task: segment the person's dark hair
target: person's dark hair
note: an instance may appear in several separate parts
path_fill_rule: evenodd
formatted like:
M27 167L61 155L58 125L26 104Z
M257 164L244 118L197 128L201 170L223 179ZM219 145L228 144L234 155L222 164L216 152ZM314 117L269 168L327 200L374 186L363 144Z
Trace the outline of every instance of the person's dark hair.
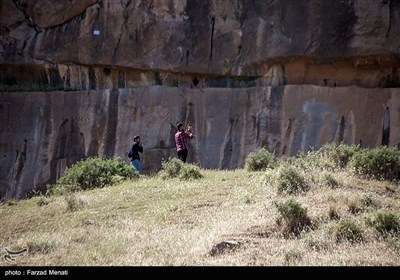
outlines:
M183 125L182 123L178 123L177 126L178 131Z
M134 142L137 138L140 138L140 136L138 135L133 138Z

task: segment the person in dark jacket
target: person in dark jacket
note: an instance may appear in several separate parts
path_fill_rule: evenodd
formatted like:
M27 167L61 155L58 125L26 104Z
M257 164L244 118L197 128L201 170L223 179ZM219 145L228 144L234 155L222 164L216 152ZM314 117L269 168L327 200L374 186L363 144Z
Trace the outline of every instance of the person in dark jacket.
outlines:
M133 143L128 156L131 160L131 164L132 164L139 174L141 174L142 171L141 166L140 157L139 153L143 153L143 148L140 136L135 136L133 140L134 140L134 143Z

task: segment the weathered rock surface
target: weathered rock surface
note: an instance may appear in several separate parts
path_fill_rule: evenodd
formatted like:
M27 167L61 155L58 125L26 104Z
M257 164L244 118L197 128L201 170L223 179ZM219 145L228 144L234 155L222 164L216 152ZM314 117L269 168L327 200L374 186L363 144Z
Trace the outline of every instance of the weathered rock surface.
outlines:
M194 124L196 137L191 143L189 160L205 168L241 168L248 153L262 147L284 154L292 155L332 141L374 146L382 144L399 145L400 30L400 1L350 0L281 0L231 1L208 0L203 1L169 0L148 1L134 0L41 1L25 0L1 0L0 9L0 199L21 198L30 190L53 182L76 160L89 156L121 157L125 158L134 134L141 134L144 144L143 167L145 174L159 170L162 158L175 155L173 136L177 120Z
M136 70L155 70L170 74L217 76L240 76L257 78L260 85L286 84L345 85L358 85L366 87L399 85L400 17L400 1L355 0L339 1L304 0L296 1L286 0L278 1L272 0L244 1L240 0L224 1L213 0L197 1L174 0L158 1L68 1L62 4L58 1L21 1L3 0L1 4L1 34L2 83L12 83L14 75L20 80L19 70L8 64L25 65L44 64L44 68L52 68L62 76L62 71L56 65L84 65ZM88 75L85 71L74 75Z
M303 85L295 86L260 87L240 89L215 88L195 89L159 86L130 89L72 92L57 92L1 93L0 100L1 133L0 138L0 180L2 197L22 197L26 191L56 180L69 165L81 158L92 156L113 158L119 156L128 161L126 155L135 134L140 134L144 144L144 152L142 158L143 172L148 173L159 171L162 160L176 155L173 139L177 120L193 124L196 137L190 142L189 162L195 162L204 168L227 169L243 167L245 156L263 146L279 154L293 155L331 141L360 144L365 147L381 145L383 137L383 121L386 107L390 116L390 145L400 144L400 94L400 89L364 89L356 87L336 88Z

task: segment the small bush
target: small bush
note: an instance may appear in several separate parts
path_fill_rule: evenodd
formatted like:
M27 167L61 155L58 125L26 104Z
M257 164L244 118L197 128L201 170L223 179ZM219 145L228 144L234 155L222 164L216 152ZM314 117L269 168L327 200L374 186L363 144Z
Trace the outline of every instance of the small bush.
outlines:
M83 205L84 204L83 201L76 197L74 194L70 193L65 196L64 197L65 200L67 204L67 211L72 212L79 210Z
M246 169L249 171L260 171L265 170L268 168L272 168L275 164L276 160L275 155L264 148L262 148L259 150L251 153L246 157L245 162Z
M369 178L381 180L395 180L400 178L400 157L399 150L394 148L389 148L385 146L371 149L365 149L361 150L354 154L350 162L350 166L355 174L368 177Z
M18 203L18 201L13 199L11 199L7 201L7 206L11 206L19 204Z
M329 218L333 220L337 220L341 218L340 217L337 210L337 202L335 201L333 201L329 203L329 209L328 214Z
M244 203L247 204L251 204L255 202L254 200L249 193L246 193L243 198Z
M375 213L371 218L367 220L367 223L375 228L381 235L386 236L390 234L396 234L400 232L400 229L399 216L393 213L384 211L380 211L376 213Z
M309 238L308 237L305 241L305 244L310 248L315 251L319 251L328 249L328 242L324 241L326 240L321 240Z
M355 214L361 211L361 210L358 206L358 201L357 197L353 196L346 199L346 204L350 213Z
M348 163L352 157L360 148L359 146L342 144L338 145L334 143L329 143L324 145L319 149L315 151L313 150L306 153L301 153L295 158L290 158L289 161L292 165L305 170L309 170L315 168L332 171L346 167Z
M342 221L335 227L334 231L334 235L338 243L339 242L346 240L352 242L361 242L363 241L363 237L362 232L360 229L354 222L350 221Z
M365 206L373 206L374 204L374 200L373 202L372 195L370 194L367 194L363 195L360 199L360 203Z
M390 236L387 240L388 246L392 251L399 255L400 255L400 238L396 236Z
M180 159L176 158L169 158L169 160L167 161L163 161L162 164L160 174L163 179L178 177L181 169L184 164Z
M290 250L286 252L285 253L285 261L286 265L291 265L295 264L302 259L302 255L300 251L294 250Z
M324 183L324 184L333 189L337 187L339 184L338 182L332 174L330 173L325 172L324 174L323 172L323 177L322 179Z
M342 169L345 168L350 161L354 154L358 152L361 149L359 145L347 145L342 143L338 145L333 143L329 143L321 147L320 151L333 165Z
M134 168L125 163L120 157L115 160L98 158L87 158L74 164L69 168L66 169L62 177L56 183L56 188L63 188L71 191L75 191L96 188L100 188L118 183L123 179L129 179L136 178L139 176Z
M55 246L54 242L42 241L38 241L34 240L36 241L29 241L28 240L27 245L29 252L29 254L47 254L54 250Z
M162 166L161 170L159 174L163 179L174 178L178 178L181 180L198 179L204 177L201 173L200 169L197 165L185 163L183 163L180 159L176 158L170 158L167 162L162 162Z
M200 171L200 168L197 166L193 164L184 164L181 168L179 174L179 178L182 180L199 179L203 177L203 176Z
M293 194L301 192L306 190L308 187L302 175L300 174L299 173L297 169L288 165L282 165L278 172L277 185L277 187L278 193L282 193Z
M286 201L281 203L276 203L275 205L280 215L277 220L277 224L281 226L284 221L284 233L298 235L302 230L311 225L311 221L307 214L307 208L301 206L301 204L292 199Z
M40 207L46 205L50 204L49 203L49 201L42 197L41 196L37 202L37 205Z

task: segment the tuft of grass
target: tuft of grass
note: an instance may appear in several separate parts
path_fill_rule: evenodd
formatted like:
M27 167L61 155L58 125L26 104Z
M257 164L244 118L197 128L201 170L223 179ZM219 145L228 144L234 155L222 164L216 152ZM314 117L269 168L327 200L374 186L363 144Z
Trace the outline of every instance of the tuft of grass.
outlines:
M400 224L399 219L400 221L399 215L392 212L386 211L377 211L369 218L367 218L367 222L370 226L374 227L377 232L381 235L385 237L391 234L397 235L400 231Z
M55 247L55 245L53 242L47 241L42 241L35 240L31 241L28 241L27 244L29 251L30 254L47 254L51 252Z
M364 194L360 199L360 204L364 206L373 206L374 204L374 202L371 194Z
M289 250L284 253L285 264L289 266L289 265L293 265L300 261L301 261L302 257L302 253L300 251L293 249Z
M352 243L358 242L362 242L363 240L363 236L362 232L360 228L355 222L351 221L341 221L334 229L333 233L335 237L338 242L344 241L348 241Z
M322 179L325 185L333 189L337 188L339 184L337 180L335 178L331 173L325 172L323 175Z
M290 234L297 235L303 230L311 225L311 221L307 214L307 208L304 207L299 203L292 199L287 200L287 201L279 203L274 203L280 215L277 219L277 225L283 225L283 234Z
M16 200L11 199L9 200L8 200L6 204L8 205L6 206L11 206L19 204L18 203L18 201Z
M362 210L358 207L358 198L356 196L352 196L346 199L346 204L350 213L355 214Z
M254 202L250 194L248 193L246 193L243 198L244 203L246 204L250 204L254 203Z
M277 185L277 189L278 193L294 194L306 191L308 188L308 186L304 178L297 169L289 165L285 164L283 165L282 165L278 172L278 177L276 181Z
M400 238L396 236L390 236L387 240L388 247L392 250L395 254L400 255Z
M69 193L64 196L64 197L67 204L67 211L69 211L71 212L79 210L84 204L82 200L76 197L76 195L72 193Z
M313 238L307 238L305 241L306 246L313 250L319 252L317 251L326 250L328 247L328 245L326 241Z
M43 197L40 197L38 201L37 200L37 204L39 207L44 206L49 204L49 201Z
M330 200L329 205L328 215L331 220L336 220L340 219L340 217L337 210L337 202L335 201L331 201Z
M264 148L262 148L257 151L250 153L245 159L245 168L249 171L262 171L267 169L268 168L272 168L275 166L276 160L275 154L270 152Z

